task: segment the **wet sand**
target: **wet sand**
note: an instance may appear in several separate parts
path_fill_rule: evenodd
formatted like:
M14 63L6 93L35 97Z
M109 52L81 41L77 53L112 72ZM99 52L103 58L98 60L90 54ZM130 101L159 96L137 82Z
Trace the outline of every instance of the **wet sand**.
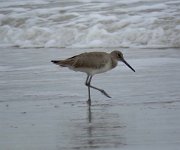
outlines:
M178 150L180 146L180 53L179 49L123 49L125 57L129 63L136 69L136 73L133 72L124 65L120 63L117 68L109 72L94 77L92 83L98 87L103 88L113 98L109 99L97 91L92 90L92 106L90 110L86 104L87 98L87 87L84 86L86 75L82 73L74 72L67 69L60 68L50 63L50 59L65 58L84 51L83 49L71 50L73 49L33 49L1 48L0 55L0 139L0 149L5 150L54 150L93 149L102 150L106 149L110 150L121 149L125 150L146 149L146 150L157 149L170 150L168 149ZM86 49L85 51L92 51L97 49Z

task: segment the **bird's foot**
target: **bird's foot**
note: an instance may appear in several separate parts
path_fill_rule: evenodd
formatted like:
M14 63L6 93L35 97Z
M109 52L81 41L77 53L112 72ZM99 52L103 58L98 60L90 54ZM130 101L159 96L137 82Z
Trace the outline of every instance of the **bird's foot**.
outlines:
M105 95L106 97L111 98L111 96L110 96L103 90L101 90L101 93Z
M91 99L88 99L87 103L90 107L91 105Z

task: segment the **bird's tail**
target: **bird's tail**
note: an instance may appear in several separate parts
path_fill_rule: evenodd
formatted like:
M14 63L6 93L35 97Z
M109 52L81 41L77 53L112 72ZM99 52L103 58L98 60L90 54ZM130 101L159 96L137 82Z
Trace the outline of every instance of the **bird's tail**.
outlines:
M62 67L67 67L67 66L64 60L51 60L51 62Z
M57 64L60 62L57 60L51 60L52 63Z

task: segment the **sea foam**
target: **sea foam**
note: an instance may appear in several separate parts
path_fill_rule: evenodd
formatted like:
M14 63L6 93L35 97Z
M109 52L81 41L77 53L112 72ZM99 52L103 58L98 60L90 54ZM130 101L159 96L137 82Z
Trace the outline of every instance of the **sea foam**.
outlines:
M1 4L5 7L0 7L0 47L4 46L33 47L149 47L147 48L156 47L160 48L173 47L180 47L180 34L179 19L180 13L178 10L179 1L170 2L166 2L163 0L157 2L155 1L150 2L146 1L132 0L129 2L123 1L117 2L97 0L99 1L83 1L85 0L73 1L69 0L60 2L55 0L51 1L23 1L15 2L8 0Z

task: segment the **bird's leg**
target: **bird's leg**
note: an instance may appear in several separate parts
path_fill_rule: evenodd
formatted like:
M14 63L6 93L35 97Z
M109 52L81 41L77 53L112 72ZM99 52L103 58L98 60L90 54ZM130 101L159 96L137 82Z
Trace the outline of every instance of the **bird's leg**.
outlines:
M104 90L93 86L89 83L91 83L92 76L90 76L88 80L89 80L88 83L88 87L90 87L101 92L103 94L109 98L111 98Z
M86 80L85 85L88 86L88 99L87 104L88 102L89 106L91 106L91 102L90 89L89 83L90 75L87 75L87 76Z

